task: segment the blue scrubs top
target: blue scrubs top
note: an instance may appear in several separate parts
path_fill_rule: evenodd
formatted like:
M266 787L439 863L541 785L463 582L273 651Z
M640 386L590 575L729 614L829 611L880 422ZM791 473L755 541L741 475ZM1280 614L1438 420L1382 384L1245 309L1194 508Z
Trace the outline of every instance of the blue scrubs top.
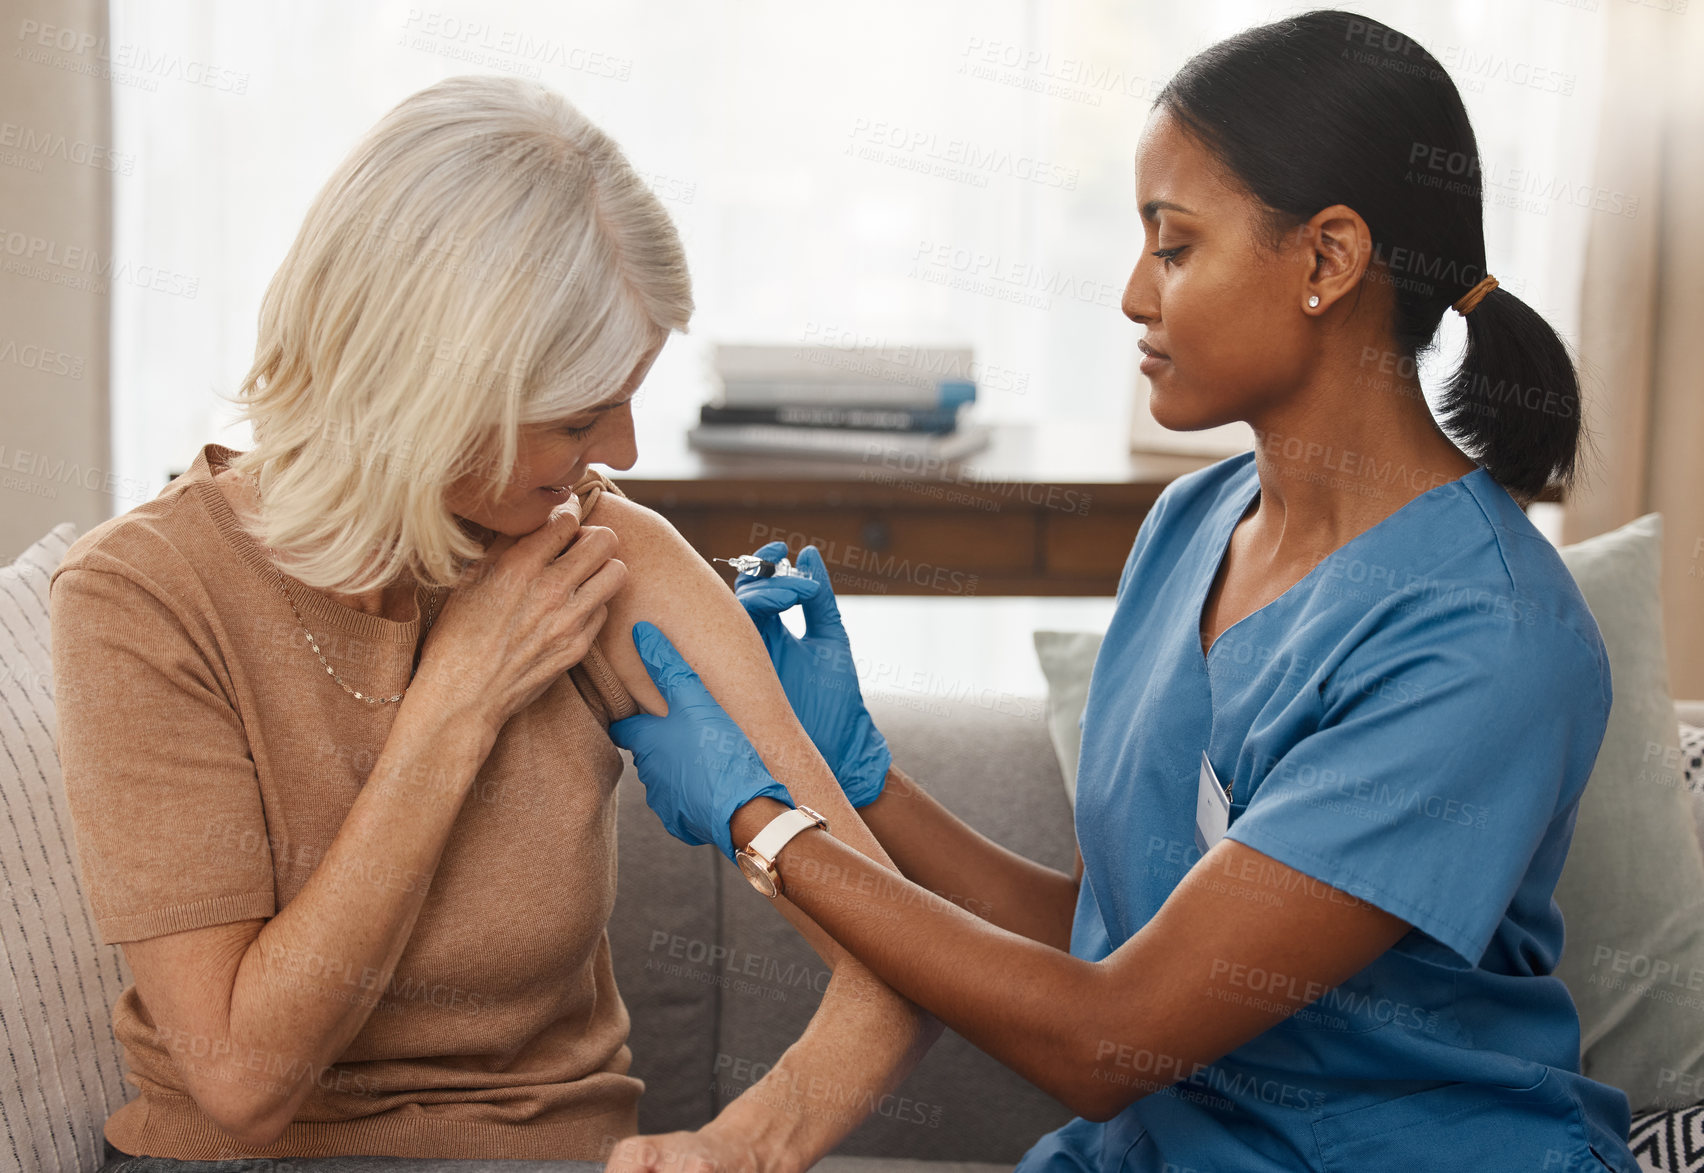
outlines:
M1022 1173L1087 1170L1198 1171L1518 1169L1522 1171L1637 1170L1625 1140L1630 1108L1623 1092L1580 1075L1578 1014L1555 969L1564 924L1552 896L1611 707L1610 669L1596 623L1557 552L1484 468L1428 490L1331 554L1278 598L1225 630L1203 656L1199 617L1233 530L1260 491L1253 453L1240 454L1170 484L1141 526L1122 575L1114 615L1094 667L1083 722L1074 822L1085 864L1070 952L1099 961L1141 929L1199 858L1194 831L1200 753L1234 792L1227 837L1411 924L1406 937L1356 976L1310 1001L1275 976L1249 970L1233 983L1249 995L1302 1010L1214 1063L1187 1075L1144 1070L1141 1048L1131 1048L1130 1087L1170 1084L1102 1124L1079 1118L1041 1139L1017 1166Z

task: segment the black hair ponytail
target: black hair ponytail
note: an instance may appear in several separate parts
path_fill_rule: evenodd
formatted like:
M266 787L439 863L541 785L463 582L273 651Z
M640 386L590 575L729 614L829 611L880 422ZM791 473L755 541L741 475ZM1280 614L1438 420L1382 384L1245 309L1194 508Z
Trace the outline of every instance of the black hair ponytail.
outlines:
M1466 439L1474 455L1498 482L1525 499L1535 497L1551 482L1571 487L1576 473L1581 426L1579 385L1574 363L1554 329L1528 305L1509 292L1496 287L1465 316L1467 344L1459 369L1443 389L1440 403L1446 429Z
M1457 87L1431 54L1412 39L1369 17L1323 9L1248 30L1195 55L1167 84L1155 102L1215 154L1252 195L1273 211L1274 238L1334 203L1355 208L1372 231L1375 265L1367 277L1391 282L1395 295L1393 338L1407 360L1433 345L1442 314L1486 276L1480 164L1474 135ZM1512 494L1530 500L1551 483L1573 484L1581 439L1580 390L1574 364L1561 338L1538 314L1506 289L1494 288L1466 314L1467 345L1460 367L1441 392L1440 424Z

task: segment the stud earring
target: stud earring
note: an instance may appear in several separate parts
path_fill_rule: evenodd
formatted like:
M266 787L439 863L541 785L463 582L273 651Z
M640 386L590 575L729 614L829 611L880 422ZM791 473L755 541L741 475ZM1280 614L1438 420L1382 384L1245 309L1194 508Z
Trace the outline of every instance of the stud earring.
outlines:
M1320 299L1318 295L1310 295L1307 302L1308 308L1317 308L1320 303Z

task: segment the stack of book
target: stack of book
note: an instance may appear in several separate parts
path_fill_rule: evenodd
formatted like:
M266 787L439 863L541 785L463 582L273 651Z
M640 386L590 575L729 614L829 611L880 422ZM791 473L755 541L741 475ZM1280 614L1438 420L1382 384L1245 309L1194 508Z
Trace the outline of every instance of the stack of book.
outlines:
M988 429L967 419L976 395L970 350L909 347L881 352L830 347L724 345L717 348L715 363L722 389L714 401L701 407L699 424L688 432L689 445L700 451L814 457L892 463L894 458L951 462L981 449L989 442Z

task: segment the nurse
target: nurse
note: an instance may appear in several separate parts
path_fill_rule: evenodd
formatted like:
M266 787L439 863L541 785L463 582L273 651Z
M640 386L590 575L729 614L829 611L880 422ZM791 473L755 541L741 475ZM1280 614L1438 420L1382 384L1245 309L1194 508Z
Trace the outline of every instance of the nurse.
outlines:
M1072 1108L1078 1118L1035 1143L1020 1170L1632 1170L1625 1096L1580 1074L1578 1015L1554 971L1564 936L1553 892L1607 720L1612 686L1600 634L1567 569L1521 508L1550 481L1570 481L1580 435L1579 387L1568 354L1550 326L1486 272L1477 148L1458 90L1424 47L1366 16L1317 11L1244 32L1193 58L1162 92L1137 149L1136 192L1145 244L1124 292L1160 423L1183 431L1247 420L1256 448L1177 480L1161 495L1134 539L1088 693L1074 811L1080 856L1072 877L1015 856L970 830L900 771L862 704L848 642L817 550L799 556L812 578L737 581L801 723L902 875L868 860L807 809L760 793L788 776L789 763L763 761L659 630L642 622L632 635L669 708L613 725L666 825L687 842L716 842L763 892L800 908L890 985ZM1467 348L1433 419L1414 366L1451 307L1465 318ZM802 603L807 634L793 637L777 615ZM971 895L980 917L936 894Z

